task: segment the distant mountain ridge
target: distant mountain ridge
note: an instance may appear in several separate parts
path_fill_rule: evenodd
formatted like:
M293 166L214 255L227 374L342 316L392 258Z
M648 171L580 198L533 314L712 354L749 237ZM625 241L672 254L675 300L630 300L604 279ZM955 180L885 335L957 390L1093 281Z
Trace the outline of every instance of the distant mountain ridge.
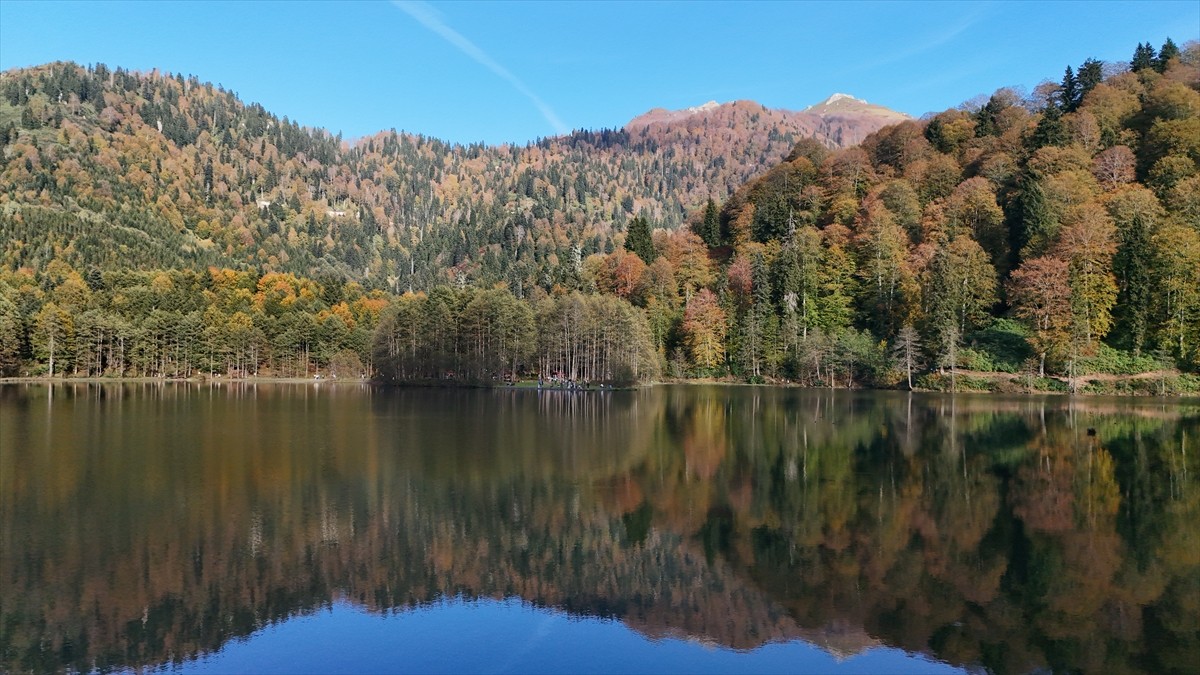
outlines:
M800 136L815 138L831 149L846 147L860 143L866 136L883 127L912 119L909 115L841 93L835 93L823 101L798 111L771 109L753 101L741 100L721 104L714 101L680 110L653 109L636 117L626 124L625 129L632 132L654 126L694 125L699 121L708 126L720 126L723 121L739 118L739 111L756 117L752 123L762 123Z

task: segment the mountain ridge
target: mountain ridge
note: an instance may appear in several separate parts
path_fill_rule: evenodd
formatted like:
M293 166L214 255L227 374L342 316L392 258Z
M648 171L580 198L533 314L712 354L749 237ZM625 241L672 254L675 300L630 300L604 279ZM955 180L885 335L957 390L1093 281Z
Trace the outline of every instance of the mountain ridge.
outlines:
M799 110L771 108L752 100L740 99L723 103L712 101L696 106L675 110L657 107L635 116L623 128L632 132L656 125L693 124L698 120L726 118L739 112L747 112L752 115L767 115L770 123L816 139L832 149L860 143L868 134L890 124L913 119L909 115L841 93L836 93L822 101ZM842 133L846 127L854 129L854 133L848 137ZM827 124L829 119L838 119L838 127Z

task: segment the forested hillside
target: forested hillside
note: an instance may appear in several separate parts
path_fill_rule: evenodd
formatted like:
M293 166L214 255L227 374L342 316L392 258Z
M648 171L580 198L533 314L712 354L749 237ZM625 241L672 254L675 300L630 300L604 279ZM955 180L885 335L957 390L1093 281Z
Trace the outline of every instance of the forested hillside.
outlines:
M1156 373L1121 385L1148 392L1196 386L1196 379L1176 375L1200 366L1200 45L1138 46L1129 64L1087 61L1026 97L1006 88L975 104L882 128L850 149L776 130L757 137L765 111L740 103L672 113L653 111L621 131L582 132L517 148L460 147L391 132L349 146L326 134L304 130L195 81L59 65L5 75L0 113L5 162L0 211L5 278L0 278L0 321L15 327L0 353L6 372L46 372L51 339L92 307L120 315L137 327L146 313L126 304L124 288L153 285L157 269L212 267L196 277L194 313L221 306L203 325L232 336L237 311L262 331L245 366L227 339L213 339L224 355L188 356L207 370L253 372L276 363L298 363L297 373L330 366L330 355L347 351L388 378L494 380L532 373L616 382L666 375L779 379L829 386L1105 390L1105 376ZM266 320L272 311L258 297L283 271L290 285L324 303L297 304L314 317L361 296L385 306L348 328L375 329L373 340L340 341L311 352ZM786 159L721 199L702 199L767 157L756 149L787 142ZM239 275L242 305L220 303L220 285ZM835 97L818 107L827 121L854 99ZM682 228L670 228L688 203L697 203ZM130 372L119 358L99 372ZM90 288L92 305L68 288ZM137 278L117 269L147 269Z
M226 267L317 276L328 274L395 292L447 283L488 285L502 281L519 290L540 284L549 291L574 256L611 251L629 219L640 214L658 226L675 227L708 197L723 198L741 183L782 158L798 138L812 136L833 147L843 135L857 139L899 116L881 108L845 115L835 111L784 114L746 101L703 109L671 123L631 125L631 130L582 131L517 146L453 145L418 135L388 131L350 143L321 130L306 129L196 78L58 63L0 74L0 142L4 147L0 186L0 265L36 269L57 258L78 268L127 269Z
M873 379L895 379L881 371L949 367L1031 373L1137 372L1178 364L1194 370L1200 357L1200 50L1193 42L1182 53L1169 39L1160 51L1140 44L1128 68L1089 60L1026 100L1007 90L998 91L983 104L885 128L854 148L836 152L803 141L786 161L737 191L719 210L709 209L693 226L727 265L714 287L719 303L697 295L685 306L681 346L693 366L730 367L747 375L782 374L806 381L834 378L839 367ZM725 329L724 352L698 348L698 333ZM703 308L713 319L688 323Z

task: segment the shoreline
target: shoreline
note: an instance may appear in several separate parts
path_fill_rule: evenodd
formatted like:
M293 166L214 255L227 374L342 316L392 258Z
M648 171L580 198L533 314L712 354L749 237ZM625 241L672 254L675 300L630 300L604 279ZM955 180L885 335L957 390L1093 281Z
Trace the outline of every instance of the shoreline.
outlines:
M410 388L464 388L532 391L563 391L581 393L628 390L661 385L714 385L748 387L766 387L914 393L1051 396L1123 396L1143 398L1175 398L1200 396L1200 392L1173 388L1164 393L1136 388L1121 390L1086 390L1091 384L1100 382L1112 385L1156 384L1197 376L1174 372L1153 372L1128 375L1097 374L1078 376L1081 389L1071 393L1067 388L1068 380L1057 377L1037 378L1042 381L1054 381L1064 386L1057 389L1026 388L1018 375L1007 373L987 373L976 371L958 371L964 385L955 391L917 387L911 390L901 386L892 388L811 386L787 381L769 381L758 383L718 378L667 378L650 382L604 389L586 388L537 387L532 380L510 385L487 386L479 383L427 382L381 382L375 379L322 377L318 378L264 376L240 378L218 377L169 378L157 377L63 377L29 376L0 378L0 385L27 384L166 384L228 385L263 384L358 386ZM991 385L996 388L978 388L979 383Z
M219 377L166 378L160 377L63 377L26 376L22 377L0 377L0 385L9 384L298 384L373 385L378 384L375 380L369 379L338 378L260 377L235 378Z

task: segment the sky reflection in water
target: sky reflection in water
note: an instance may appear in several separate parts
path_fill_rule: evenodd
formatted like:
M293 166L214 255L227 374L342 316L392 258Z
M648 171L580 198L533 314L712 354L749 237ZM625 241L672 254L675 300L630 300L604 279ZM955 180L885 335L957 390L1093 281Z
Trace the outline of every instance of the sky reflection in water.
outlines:
M753 650L739 651L687 638L649 638L628 628L618 621L574 616L561 611L534 607L514 599L468 601L456 599L385 615L365 611L342 599L325 609L266 628L248 639L232 642L217 653L166 670L188 673L290 673L308 671L327 673L393 672L400 673L777 673L956 673L962 670L888 647L877 647L842 659L803 641L768 644Z

